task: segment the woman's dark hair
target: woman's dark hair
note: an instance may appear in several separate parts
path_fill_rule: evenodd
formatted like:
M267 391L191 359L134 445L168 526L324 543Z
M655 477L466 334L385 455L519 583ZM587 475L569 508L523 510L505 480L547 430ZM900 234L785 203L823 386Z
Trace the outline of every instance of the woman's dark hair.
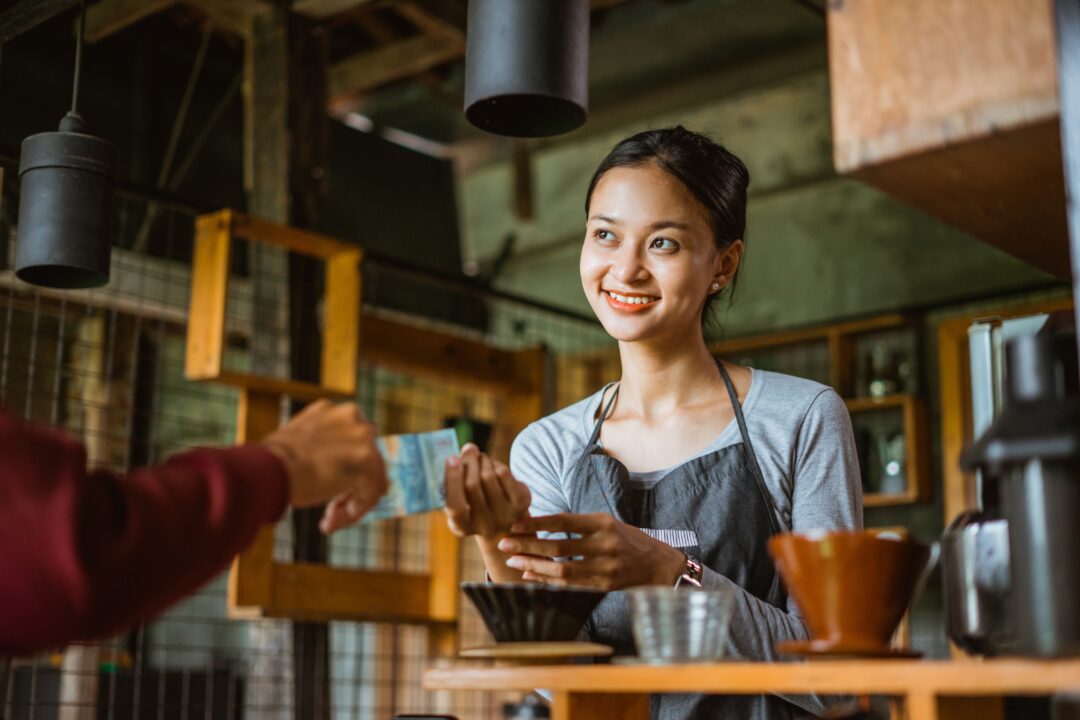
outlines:
M721 145L702 134L688 130L681 126L643 131L619 142L601 162L591 180L586 198L585 207L587 217L592 195L599 181L609 170L619 167L638 167L653 163L680 181L706 209L717 248L723 250L738 238L745 241L747 188L750 180L748 171L743 162ZM710 296L707 309L723 293L716 293ZM727 286L733 293L736 278Z

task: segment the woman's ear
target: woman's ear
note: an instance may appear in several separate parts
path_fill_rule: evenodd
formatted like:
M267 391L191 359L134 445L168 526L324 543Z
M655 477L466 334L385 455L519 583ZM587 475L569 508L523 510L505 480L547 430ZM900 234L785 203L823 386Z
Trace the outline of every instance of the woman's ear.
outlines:
M713 285L721 289L730 285L739 267L744 250L744 244L742 239L736 239L725 248L718 252L714 266Z

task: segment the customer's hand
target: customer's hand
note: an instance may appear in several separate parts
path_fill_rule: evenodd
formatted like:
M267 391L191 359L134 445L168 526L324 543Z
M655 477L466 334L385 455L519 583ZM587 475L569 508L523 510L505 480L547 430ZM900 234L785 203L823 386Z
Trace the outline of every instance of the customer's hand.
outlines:
M446 511L450 530L460 537L475 535L483 539L496 541L508 533L512 524L527 516L532 497L528 487L514 478L507 466L481 453L476 445L469 443L464 446L460 455L450 458L446 464Z
M513 535L503 538L498 544L498 550L512 556L505 562L508 566L522 572L522 580L557 585L589 586L609 591L650 584L673 585L685 566L685 557L682 552L605 513L561 514L523 519L512 526ZM578 535L573 539L542 539L535 536L537 532ZM576 558L572 560L557 560L553 558Z
M319 400L310 404L283 426L263 440L262 444L281 459L286 467L290 483L290 503L297 507L307 507L330 501L320 525L325 533L353 523L374 506L388 489L385 465L376 444L377 433L373 424L365 420L362 412L355 403L335 404L325 400Z

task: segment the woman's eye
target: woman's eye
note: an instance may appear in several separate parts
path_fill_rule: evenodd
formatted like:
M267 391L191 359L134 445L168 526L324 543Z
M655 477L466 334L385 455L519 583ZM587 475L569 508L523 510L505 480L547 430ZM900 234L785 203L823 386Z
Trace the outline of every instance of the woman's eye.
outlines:
M594 237L598 240L606 242L609 242L615 239L614 234L610 231L603 229L598 229L594 231Z
M667 252L670 252L679 249L679 245L674 241L668 238L658 237L651 242L650 246L655 249Z

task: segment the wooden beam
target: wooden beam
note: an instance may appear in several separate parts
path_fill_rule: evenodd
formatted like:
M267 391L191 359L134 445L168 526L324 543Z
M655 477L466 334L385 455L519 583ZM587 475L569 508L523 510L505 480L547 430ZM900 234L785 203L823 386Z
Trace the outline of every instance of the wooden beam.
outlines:
M323 387L318 384L257 374L239 372L222 369L217 376L210 378L213 382L289 398L300 401L312 401L322 398L326 398L339 401L355 399L351 392L345 393L335 389Z
M22 0L0 14L0 43L4 43L67 10L78 5L79 0Z
M366 4L372 0L295 0L292 6L293 11L313 18L322 19L328 18L353 9Z
M233 235L260 243L276 246L285 250L324 259L328 259L341 253L357 252L357 246L329 236L265 220L259 217L230 211L221 211L230 213L233 220Z
M390 45L362 53L333 65L329 73L329 93L332 103L335 96L366 92L394 81L407 78L446 62L460 58L464 55L464 42L440 36L420 36L394 43Z
M253 16L257 14L269 11L270 6L257 0L182 0L185 4L201 10L216 25L235 35L242 37L247 35Z
M340 620L423 623L428 621L429 577L424 575L348 569L308 563L293 563L275 565L276 578L273 602L266 614L272 617L318 621Z
M722 341L711 346L712 352L721 354L746 351L827 339L831 333L840 334L859 334L902 327L911 323L912 319L900 314L887 314L866 319L853 320L835 324L822 324L780 332L748 336Z
M1015 695L1044 695L1075 690L1080 684L1080 659L1040 660L992 658L977 662L957 662L937 660L839 660L827 662L750 662L728 661L713 664L656 666L580 665L481 668L461 665L427 670L422 678L425 690L452 690L529 691L540 686L557 693L597 693L626 694L629 688L642 694L659 693L753 694L774 693L866 694L904 696L910 693L930 693L937 697L974 698Z
M466 14L464 5L452 0L400 0L392 6L397 13L426 35L439 36L459 42L464 46L466 31Z
M176 4L178 0L103 0L87 8L85 34L85 41L92 44L144 19Z
M540 392L540 388L535 382L533 349L516 352L489 347L483 343L429 329L397 322L373 315L363 317L363 341L359 352L366 362L431 381L486 388L495 392Z

